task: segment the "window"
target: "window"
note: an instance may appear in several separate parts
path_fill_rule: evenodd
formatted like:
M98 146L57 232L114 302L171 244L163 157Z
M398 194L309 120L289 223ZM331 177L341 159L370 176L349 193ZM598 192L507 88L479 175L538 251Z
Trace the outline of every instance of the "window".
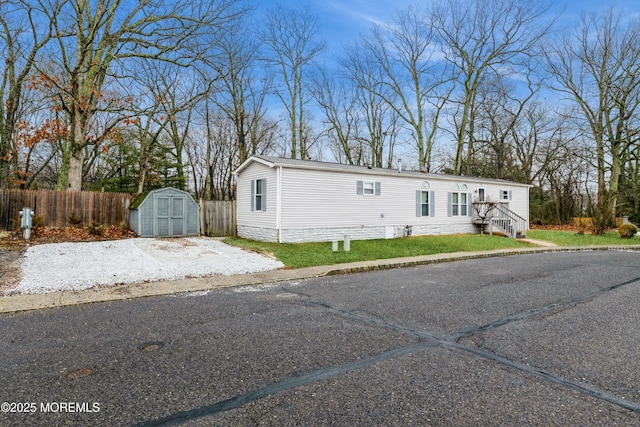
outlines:
M501 190L500 193L500 200L511 200L512 198L512 191L510 190Z
M357 195L380 196L381 194L381 183L377 181L367 181L357 180Z
M266 179L262 179L258 180L251 180L251 211L266 211Z
M485 200L485 189L483 188L479 188L478 191L478 201L480 202L484 202Z
M429 193L425 191L421 191L421 200L422 216L428 216L429 212Z
M469 204L471 198L469 193L461 192L449 192L448 195L449 202L448 205L448 216L468 216L471 214L471 210Z
M467 192L468 188L467 184L452 184L452 190L454 191L448 193L448 216L471 216L471 193Z
M372 182L364 182L364 195L374 195L374 183Z
M255 210L260 211L262 211L262 203L264 188L263 181L261 180L257 180L256 182L255 197Z
M433 217L435 212L434 205L435 199L433 191L416 190L416 216L418 217L429 216Z
M466 216L467 214L466 210L467 206L467 193L461 193L454 192L452 195L452 216Z

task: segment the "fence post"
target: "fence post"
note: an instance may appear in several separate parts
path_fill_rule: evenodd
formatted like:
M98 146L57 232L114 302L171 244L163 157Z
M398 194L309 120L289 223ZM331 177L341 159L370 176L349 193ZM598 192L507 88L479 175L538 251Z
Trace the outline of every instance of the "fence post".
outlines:
M200 219L199 217L200 223L200 231L202 236L207 236L206 230L205 227L205 220L204 216L205 214L205 210L204 201L202 197L199 198L200 212Z

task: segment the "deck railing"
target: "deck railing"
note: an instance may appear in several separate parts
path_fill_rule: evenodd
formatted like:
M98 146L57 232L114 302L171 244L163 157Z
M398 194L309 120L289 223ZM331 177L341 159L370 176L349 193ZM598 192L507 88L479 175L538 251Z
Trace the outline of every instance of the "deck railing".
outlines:
M509 209L503 204L495 202L473 202L474 216L474 222L483 226L490 224L503 232L509 237L515 238L520 237L526 237L527 220Z

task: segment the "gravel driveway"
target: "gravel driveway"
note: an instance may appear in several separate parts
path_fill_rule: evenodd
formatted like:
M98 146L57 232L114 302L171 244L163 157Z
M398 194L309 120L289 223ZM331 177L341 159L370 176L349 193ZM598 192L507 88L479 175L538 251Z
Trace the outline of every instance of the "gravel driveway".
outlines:
M36 245L28 248L20 262L21 278L20 283L12 292L25 293L45 293L66 290L79 290L99 286L162 280L173 280L214 275L232 275L265 271L283 268L283 264L276 260L256 253L252 253L223 243L215 239L201 237L194 238L152 239L144 238L97 242L82 242Z

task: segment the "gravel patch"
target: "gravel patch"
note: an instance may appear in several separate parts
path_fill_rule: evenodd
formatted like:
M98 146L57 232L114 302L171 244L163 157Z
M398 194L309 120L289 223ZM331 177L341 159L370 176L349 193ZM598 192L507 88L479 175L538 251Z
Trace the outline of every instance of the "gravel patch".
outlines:
M164 280L174 280L215 275L231 275L260 272L282 268L283 264L277 260L255 253L248 252L213 239L201 238L148 239L144 238L97 242L82 242L35 245L26 250L21 266L21 280L14 292L27 294L46 293L65 290L80 290L98 286L107 286L126 283L135 283Z

